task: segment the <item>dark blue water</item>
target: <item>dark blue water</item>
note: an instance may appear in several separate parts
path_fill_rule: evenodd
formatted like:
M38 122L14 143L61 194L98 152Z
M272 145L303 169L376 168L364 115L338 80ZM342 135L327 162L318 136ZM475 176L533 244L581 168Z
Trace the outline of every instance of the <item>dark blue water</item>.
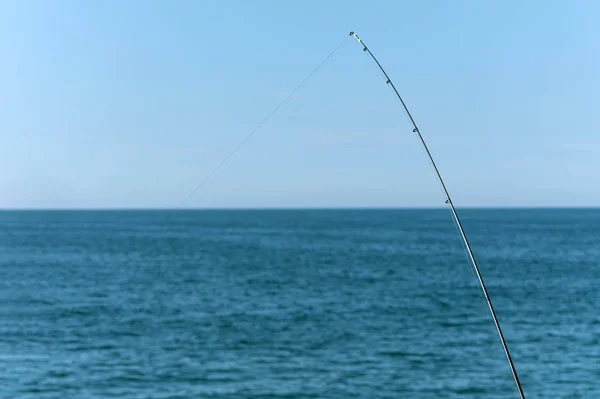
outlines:
M0 212L0 398L475 398L517 398L517 392L485 303L447 210L320 211L134 211ZM529 398L600 398L600 210L466 210L460 211Z

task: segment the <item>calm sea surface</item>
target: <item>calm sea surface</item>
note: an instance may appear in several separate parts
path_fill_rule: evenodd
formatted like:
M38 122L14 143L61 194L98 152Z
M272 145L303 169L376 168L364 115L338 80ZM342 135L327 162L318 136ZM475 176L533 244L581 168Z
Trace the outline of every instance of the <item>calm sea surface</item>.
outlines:
M283 211L0 211L0 398L432 398L518 398L506 360L475 277L447 210L293 210ZM600 210L459 210L501 322L528 398L600 398Z

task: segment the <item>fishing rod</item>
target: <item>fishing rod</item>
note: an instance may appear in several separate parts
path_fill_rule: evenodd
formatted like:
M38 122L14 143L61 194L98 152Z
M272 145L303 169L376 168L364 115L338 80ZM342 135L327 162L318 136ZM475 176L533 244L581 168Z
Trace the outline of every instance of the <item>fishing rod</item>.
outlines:
M363 41L353 31L348 34L354 37L363 48L363 51L368 53L375 62L385 77L386 83L390 85L397 97L401 103L413 126L413 132L416 133L422 145L425 150L432 165L446 197L445 203L449 205L454 221L457 226L471 262L476 274L491 314L511 370L512 375L518 390L521 399L526 399L515 367L493 306L483 279L469 243L449 193L430 151L416 123L403 99L386 72L377 59Z

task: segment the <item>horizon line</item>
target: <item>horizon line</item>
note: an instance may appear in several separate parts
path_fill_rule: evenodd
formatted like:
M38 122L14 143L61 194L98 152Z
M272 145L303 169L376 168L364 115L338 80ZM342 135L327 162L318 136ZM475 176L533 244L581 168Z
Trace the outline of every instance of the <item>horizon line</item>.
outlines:
M422 210L438 210L449 209L445 206L341 206L337 207L327 206L309 206L305 207L295 206L283 207L274 206L272 207L186 207L182 208L178 207L42 207L20 208L0 207L0 212L21 211L253 211L318 210ZM506 206L488 206L474 205L472 206L457 206L456 209L471 210L510 210L561 209L600 209L600 205L583 206L579 205L528 205Z

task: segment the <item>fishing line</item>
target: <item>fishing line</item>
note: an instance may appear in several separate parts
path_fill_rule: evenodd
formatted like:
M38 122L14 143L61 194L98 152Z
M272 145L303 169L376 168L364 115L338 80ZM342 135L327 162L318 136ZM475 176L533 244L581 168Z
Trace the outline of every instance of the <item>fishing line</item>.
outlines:
M363 51L367 53L373 59L384 76L387 84L391 87L401 104L413 127L413 131L418 137L427 155L445 195L446 199L445 201L449 206L454 222L455 222L471 263L478 279L481 290L484 295L486 301L500 340L508 362L510 367L511 373L521 399L526 399L508 347L486 287L465 232L463 228L449 193L431 153L416 123L403 99L382 66L367 46L354 32L350 32L350 36L353 36L363 48Z
M179 207L180 207L192 197L227 161L234 156L243 145L268 121L292 96L317 72L338 50L349 38L349 35L343 40L303 79L303 80L256 126L233 150L233 151L218 164L198 185L191 193L180 202Z

